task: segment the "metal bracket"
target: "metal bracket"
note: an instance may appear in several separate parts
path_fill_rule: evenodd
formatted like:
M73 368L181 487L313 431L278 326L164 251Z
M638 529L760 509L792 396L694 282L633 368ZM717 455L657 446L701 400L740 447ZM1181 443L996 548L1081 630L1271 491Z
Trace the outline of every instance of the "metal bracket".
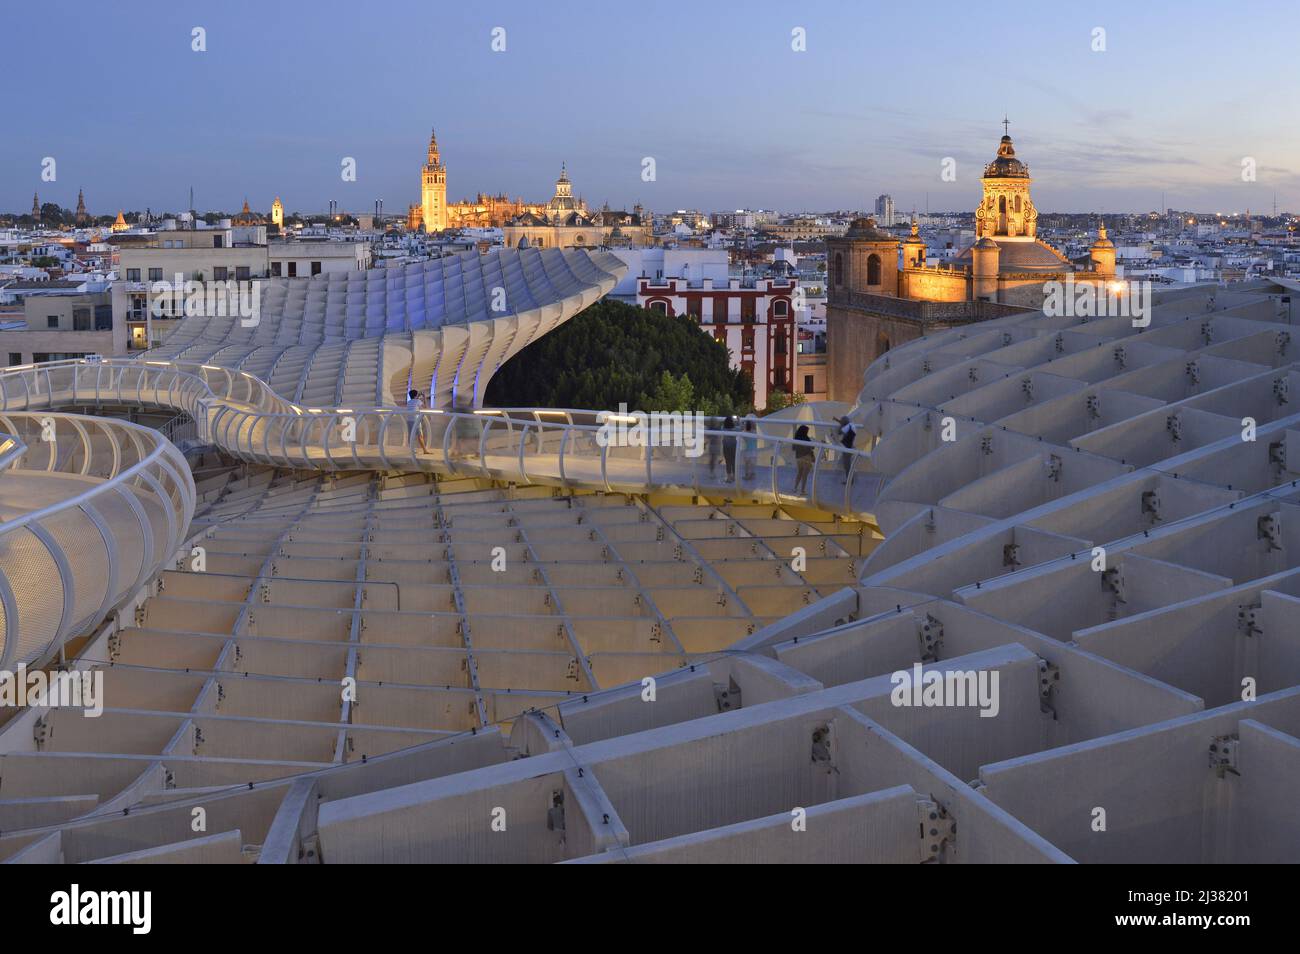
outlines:
M923 620L918 620L918 636L921 662L933 662L938 661L943 642L944 632L944 627L942 622L931 615L927 613Z
M1055 708L1052 702L1052 694L1060 678L1059 667L1040 658L1038 662L1039 680L1040 706L1041 711L1046 713L1051 712L1055 717Z
M1157 491L1144 491L1141 496L1141 513L1145 516L1149 516L1153 523L1162 521L1161 510L1161 499Z
M552 790L550 797L550 804L547 814L547 830L565 832L564 794L562 790Z
M1270 464L1280 469L1286 470L1286 457L1285 444L1282 440L1275 442L1271 442L1268 446L1268 452Z
M832 731L830 723L824 723L814 728L811 739L811 761L823 766L828 773L836 770L832 749Z
M714 683L713 688L716 703L719 713L742 707L741 696L741 691L734 679L729 677L728 684Z
M920 836L919 851L921 864L941 861L944 845L948 842L955 840L956 830L956 820L950 817L944 806L930 798L917 798L917 805L920 818Z
M1056 454L1050 454L1045 461L1046 478L1054 482L1059 482L1061 477L1063 466L1062 458Z
M1101 580L1103 587L1114 595L1118 603L1126 603L1125 590L1125 582L1119 567L1113 567L1102 571Z
M1021 565L1020 556L1020 545L1015 543L1012 543L1003 545L1003 567L1013 567Z
M1181 441L1181 422L1179 414L1175 413L1166 416L1166 428L1170 435L1171 439L1176 442Z
M1262 606L1258 604L1238 604L1237 619L1238 630L1244 635L1248 637L1262 636Z
M1209 766L1214 769L1216 776L1222 780L1227 772L1240 777L1237 759L1239 740L1238 736L1234 734L1217 736L1212 739L1209 749Z
M50 722L50 713L37 718L33 725L33 738L37 752L43 751L45 744L52 736L53 732L53 728Z
M1118 346L1113 349L1113 356L1120 369L1126 369L1126 349L1122 346Z
M1191 385L1195 386L1199 385L1200 379L1200 367L1198 361L1193 360L1185 364L1185 372Z
M1273 394L1278 404L1283 405L1289 403L1289 383L1287 377L1279 377L1274 379L1273 384Z
M1265 540L1269 551L1282 549L1280 533L1280 513L1274 513L1260 516L1257 521L1257 538Z
M993 451L993 440L992 435L986 435L981 438L981 452L985 455L992 455Z

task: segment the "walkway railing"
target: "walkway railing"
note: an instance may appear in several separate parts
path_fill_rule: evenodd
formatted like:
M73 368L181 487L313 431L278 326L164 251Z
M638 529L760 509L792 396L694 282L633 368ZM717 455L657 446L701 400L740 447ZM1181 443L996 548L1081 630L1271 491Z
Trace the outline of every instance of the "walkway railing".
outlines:
M771 432L809 422L762 420L760 432L709 430L679 434L671 446L627 446L604 439L610 432L597 423L575 423L575 415L596 413L534 409L486 409L470 412L392 408L310 408L284 400L251 374L210 365L115 359L57 362L0 372L0 407L29 409L115 404L172 408L192 416L198 437L244 460L276 466L306 469L420 471L573 488L642 493L693 494L796 504L844 514L869 514L883 478L871 471L870 453Z
M195 505L195 488L186 462L178 450L154 430L116 419L6 410L0 411L0 478L6 520L0 524L0 670L47 658L69 639L100 620L160 570L183 542ZM33 504L32 509L15 513L18 502Z

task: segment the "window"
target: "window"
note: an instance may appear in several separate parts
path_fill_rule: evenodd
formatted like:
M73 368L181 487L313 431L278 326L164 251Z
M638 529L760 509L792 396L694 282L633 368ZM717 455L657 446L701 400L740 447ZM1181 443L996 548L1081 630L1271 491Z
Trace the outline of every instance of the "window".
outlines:
M227 267L221 266L214 266L213 271L213 279L216 281L227 281L228 271Z
M282 273L282 266L281 262L277 261L271 263L271 275L274 277L281 277Z
M87 331L91 330L91 308L76 308L73 312L73 330L78 331Z
M773 312L775 317L787 317L789 309L789 302L783 299L779 299L774 304Z
M129 282L135 282L137 283L141 281L141 270L137 268L126 269L126 280Z
M236 266L236 279L240 281L246 281L250 279L251 275L249 266Z
M867 281L868 285L881 285L881 257L874 253L868 257L867 266Z
M843 267L843 257L841 253L836 253L834 260L834 282L836 286L842 286L844 282Z
M288 264L288 277L297 277L297 265L296 261L289 261Z
M651 303L650 308L662 314L667 314L668 309L667 306L667 302L663 301L656 301Z
M310 264L310 274L313 276L321 274L322 270L322 265L321 261L312 261Z
M150 282L163 281L163 270L159 266L158 268L148 268L148 277Z
M47 316L47 328L56 329L59 327L59 317L56 315Z
M213 248L224 248L224 236L219 234L213 236Z
M805 394L808 394L814 392L814 376L806 374L804 377L803 390Z
M8 365L11 366L22 364L22 353L10 352L9 357Z

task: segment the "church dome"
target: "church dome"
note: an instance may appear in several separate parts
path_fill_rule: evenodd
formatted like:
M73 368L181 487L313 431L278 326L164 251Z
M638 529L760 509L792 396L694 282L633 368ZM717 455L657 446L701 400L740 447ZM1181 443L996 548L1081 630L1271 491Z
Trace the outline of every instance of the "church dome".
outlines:
M1016 158L1010 135L1004 135L1001 139L998 149L996 158L985 167L984 178L1029 178L1028 166Z
M845 234L846 238L872 242L896 242L897 238L892 234L879 229L874 218L866 217L860 217L852 220L848 229Z

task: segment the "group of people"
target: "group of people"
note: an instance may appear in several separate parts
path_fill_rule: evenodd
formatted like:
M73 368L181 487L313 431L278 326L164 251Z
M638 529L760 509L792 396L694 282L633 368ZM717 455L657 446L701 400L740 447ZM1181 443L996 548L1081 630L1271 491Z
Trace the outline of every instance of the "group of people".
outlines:
M710 477L715 477L719 460L724 464L726 482L735 483L738 457L743 469L742 481L754 480L759 438L754 415L747 415L741 423L734 415L728 415L721 423L719 431L710 432L707 439ZM796 469L793 494L807 495L807 485L815 462L818 444L814 442L807 424L801 424L795 429L793 454ZM856 442L857 428L847 414L835 419L837 441L843 449L840 456L843 473L842 483L848 484L854 456L851 452ZM418 444L420 454L429 453L425 435L425 419L417 413L412 422L412 442ZM416 389L409 389L406 410L418 412L431 407L428 395ZM473 430L473 419L463 422L458 415L453 425L456 449L462 442L462 428Z
M722 422L718 432L711 433L708 439L710 476L715 476L719 459L724 463L726 481L731 484L736 478L737 454L743 467L743 481L753 480L757 457L758 437L755 420L752 415L745 418L742 426L734 416L729 415ZM794 433L794 457L796 468L794 494L806 495L808 482L816 457L816 446L807 424L799 424ZM842 483L848 483L854 456L851 452L855 444L858 430L847 414L835 419L837 441L844 450L840 456L843 473ZM740 430L736 437L730 433Z
M724 462L727 482L735 482L735 477L738 449L743 467L743 480L752 480L755 476L754 469L757 452L757 434L754 417L751 415L746 417L739 436L710 434L708 439L710 476L715 476L719 455ZM741 427L735 416L728 415L721 424L721 431L736 431Z

